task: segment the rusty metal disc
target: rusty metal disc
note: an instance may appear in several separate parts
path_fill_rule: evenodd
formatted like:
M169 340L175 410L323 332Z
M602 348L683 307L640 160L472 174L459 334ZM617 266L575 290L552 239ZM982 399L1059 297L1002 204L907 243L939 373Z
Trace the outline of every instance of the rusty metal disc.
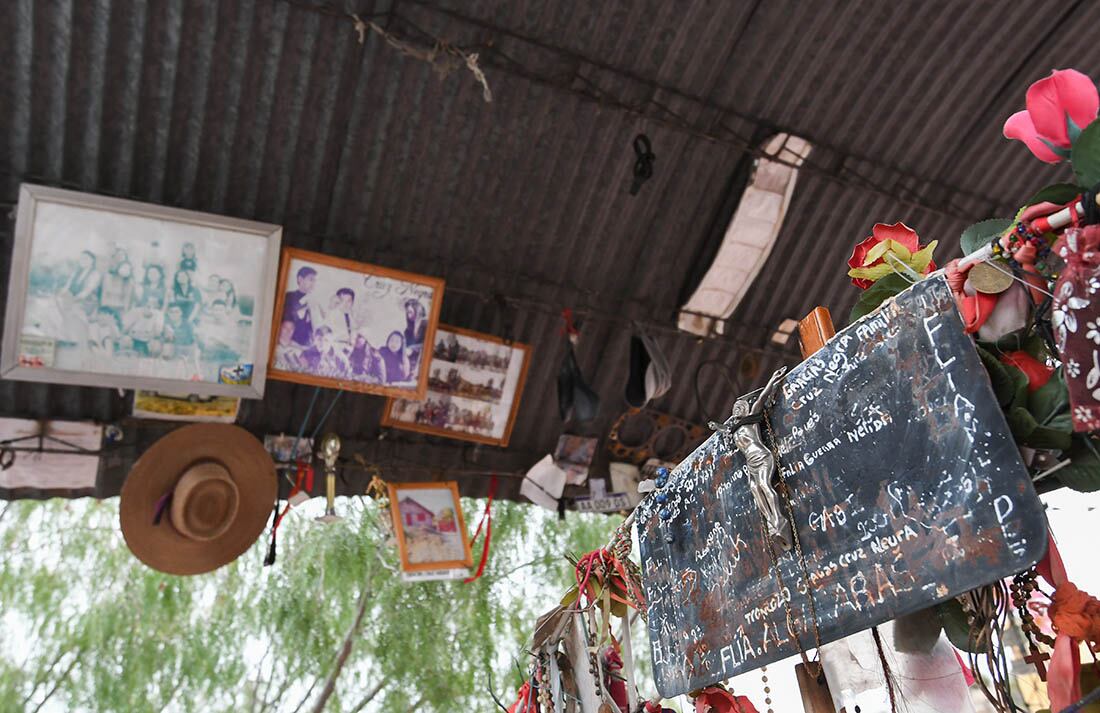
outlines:
M968 279L975 290L985 294L1000 294L1012 286L1013 280L1010 267L1002 261L994 261L992 262L979 262L970 269Z

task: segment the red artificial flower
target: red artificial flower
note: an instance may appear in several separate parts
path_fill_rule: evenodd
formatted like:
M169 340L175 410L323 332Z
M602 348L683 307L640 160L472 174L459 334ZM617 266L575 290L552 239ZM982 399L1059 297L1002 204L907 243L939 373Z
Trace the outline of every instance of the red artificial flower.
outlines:
M911 255L915 255L921 250L918 234L902 222L890 225L878 223L873 226L872 235L856 245L848 262L849 267L854 270L884 266L888 266L887 259L884 254L868 264L864 264L868 255L877 245L888 240L893 240L906 249ZM874 284L875 279L853 277L852 284L864 290ZM919 274L927 274L937 268L934 262L930 260L923 269L918 269ZM908 264L908 259L902 260Z
M1057 163L1068 157L1071 141L1067 119L1072 121L1078 129L1083 129L1097 118L1100 107L1100 95L1089 77L1075 70L1054 70L1051 75L1032 84L1026 93L1026 110L1014 114L1004 123L1003 134L1006 138L1023 141L1036 157L1047 163Z
M746 696L735 696L731 693L719 687L709 687L702 690L695 699L695 713L760 713Z
M1049 381L1053 372L1052 368L1038 360L1030 354L1024 351L1016 351L1003 354L999 359L1004 363L1016 367L1028 377L1028 392L1035 392Z

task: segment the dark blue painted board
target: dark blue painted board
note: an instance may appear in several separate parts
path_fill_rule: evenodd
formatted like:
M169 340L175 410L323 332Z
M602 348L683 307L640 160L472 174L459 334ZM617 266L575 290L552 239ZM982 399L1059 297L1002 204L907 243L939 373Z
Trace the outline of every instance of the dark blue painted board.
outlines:
M833 641L1020 571L1035 563L1046 550L1046 526L1043 512L970 337L965 334L952 297L942 277L922 281L839 334L828 345L791 371L769 413L805 559L802 567L795 552L779 553L776 567L766 547L759 514L746 482L743 458L726 435L714 434L674 470L665 489L672 518L662 522L653 494L640 504L637 520L656 682L661 695L671 697L799 653L787 624L788 606L804 649L815 647L808 594L812 592L822 644Z

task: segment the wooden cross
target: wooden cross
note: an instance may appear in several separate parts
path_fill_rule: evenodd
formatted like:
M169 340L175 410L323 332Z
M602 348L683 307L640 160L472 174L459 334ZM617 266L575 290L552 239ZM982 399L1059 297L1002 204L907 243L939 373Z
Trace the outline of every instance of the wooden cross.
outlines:
M1049 660L1050 656L1040 650L1032 643L1030 646L1031 653L1023 658L1024 661L1035 666L1040 678L1042 682L1047 682L1047 672L1043 662Z

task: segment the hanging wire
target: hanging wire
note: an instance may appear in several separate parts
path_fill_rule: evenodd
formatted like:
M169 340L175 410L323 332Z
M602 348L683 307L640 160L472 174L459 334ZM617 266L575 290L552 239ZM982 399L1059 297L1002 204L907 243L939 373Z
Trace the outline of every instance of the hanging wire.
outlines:
M721 360L711 359L702 362L697 366L693 377L693 384L697 405L705 423L711 421L724 422L726 418L716 419L711 417L710 413L706 410L704 401L699 384L699 378L704 367L711 365L720 367L719 372L725 380L729 390L735 397L740 395L737 375L731 378L729 366Z
M298 448L305 430L307 424L309 420L321 391L321 387L315 387L309 406L299 428L290 457L293 461L297 461Z

